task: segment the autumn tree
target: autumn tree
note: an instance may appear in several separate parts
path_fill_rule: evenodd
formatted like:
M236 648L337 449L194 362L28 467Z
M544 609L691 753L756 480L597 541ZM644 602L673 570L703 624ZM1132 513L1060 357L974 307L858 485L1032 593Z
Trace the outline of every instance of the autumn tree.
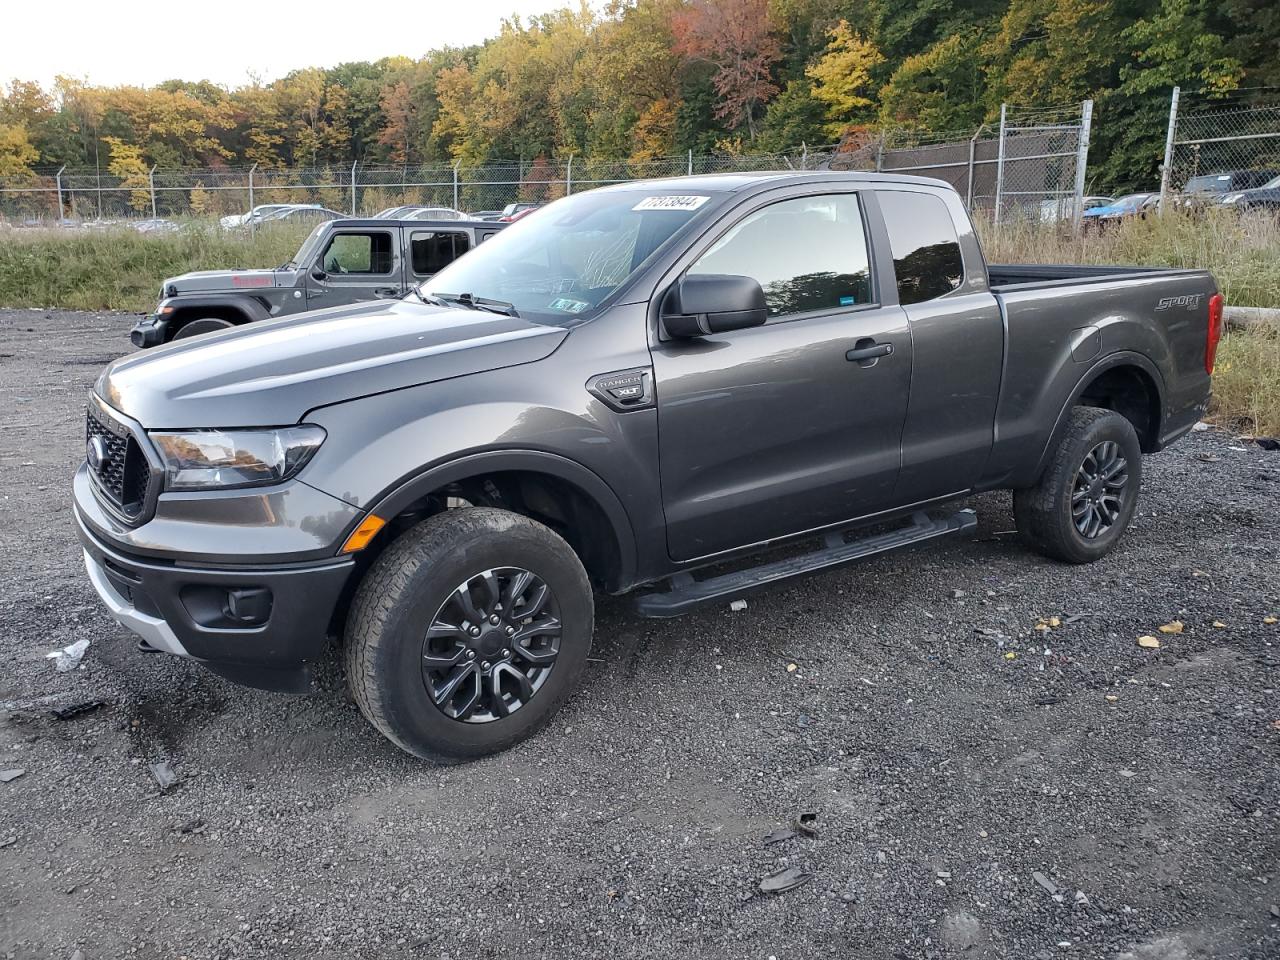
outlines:
M715 70L712 82L719 99L714 115L727 120L732 130L746 126L750 140L755 140L758 119L764 104L779 91L771 76L771 69L781 57L780 41L772 31L767 0L693 0L689 6L675 15L672 27L678 53L714 64Z
M39 153L30 141L26 127L21 124L6 123L0 122L0 177L22 177L31 173L31 167L39 160Z
M107 169L111 175L120 179L120 187L131 190L129 197L129 204L136 212L145 212L151 206L149 169L142 157L141 148L137 145L125 143L114 137L108 137L105 141L111 151Z
M851 28L848 22L842 20L828 32L829 41L821 58L806 71L813 84L813 96L826 105L826 115L829 121L825 129L831 137L838 138L849 124L867 116L874 102L870 95L872 71L885 60L873 42L865 39Z

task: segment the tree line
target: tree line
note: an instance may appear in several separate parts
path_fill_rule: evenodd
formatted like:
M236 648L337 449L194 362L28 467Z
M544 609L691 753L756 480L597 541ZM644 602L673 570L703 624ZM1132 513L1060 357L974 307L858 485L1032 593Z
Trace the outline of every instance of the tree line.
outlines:
M295 71L280 79L230 89L204 81L170 80L153 87L102 87L60 76L51 89L16 78L0 91L0 176L14 177L61 165L135 171L149 167L348 166L353 162L400 164L576 156L637 161L680 154L769 152L845 140L888 125L934 132L971 130L997 116L1001 102L1032 106L1096 99L1092 171L1110 189L1147 186L1157 177L1169 90L1176 83L1210 98L1262 95L1251 91L1280 83L1280 21L1274 0L613 0L598 13L583 5L502 23L497 35L475 46Z

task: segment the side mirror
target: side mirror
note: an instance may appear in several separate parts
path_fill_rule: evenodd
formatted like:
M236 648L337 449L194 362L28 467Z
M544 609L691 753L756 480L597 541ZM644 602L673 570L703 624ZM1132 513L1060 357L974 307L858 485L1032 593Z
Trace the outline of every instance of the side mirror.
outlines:
M692 338L762 325L768 320L767 306L763 289L754 278L739 275L695 274L684 276L668 295L663 312L662 323L668 334L678 338Z
M328 275L326 271L321 266L314 266L311 272L311 276L318 281L323 281L327 279Z

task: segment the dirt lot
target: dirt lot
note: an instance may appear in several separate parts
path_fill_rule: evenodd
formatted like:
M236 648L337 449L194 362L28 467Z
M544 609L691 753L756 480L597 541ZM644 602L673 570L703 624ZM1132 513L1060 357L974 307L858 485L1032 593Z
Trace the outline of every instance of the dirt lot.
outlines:
M0 956L24 958L223 957L740 957L745 958L1118 957L1153 960L1280 957L1280 701L1275 690L1280 607L1280 456L1208 430L1149 460L1141 515L1119 553L1089 568L1069 568L1030 555L1014 539L1007 495L977 497L977 538L866 563L751 599L746 612L715 609L667 623L639 620L622 601L602 599L595 656L584 688L548 731L513 752L466 766L439 769L404 757L363 723L330 664L314 697L293 698L237 688L178 658L140 655L91 594L72 532L67 479L82 454L83 397L102 364L126 347L127 316L0 310L0 769L26 771L0 787ZM809 883L777 896L758 892L762 877L789 865L813 874ZM58 674L45 653L83 638L93 641L79 669ZM1148 651L1134 640L1177 618L1186 628ZM816 835L762 842L806 812ZM167 759L180 781L161 795L147 765ZM97 699L105 705L62 721L49 710Z

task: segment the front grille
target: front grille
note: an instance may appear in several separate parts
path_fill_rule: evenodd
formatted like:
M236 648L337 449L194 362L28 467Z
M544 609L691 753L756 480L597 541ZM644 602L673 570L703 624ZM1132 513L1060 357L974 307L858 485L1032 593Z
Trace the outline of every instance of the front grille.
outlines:
M145 456L132 436L123 437L114 432L89 409L86 421L86 443L99 436L106 450L101 466L96 471L90 464L90 470L99 488L114 505L128 518L137 517L142 511L151 477L150 469Z

